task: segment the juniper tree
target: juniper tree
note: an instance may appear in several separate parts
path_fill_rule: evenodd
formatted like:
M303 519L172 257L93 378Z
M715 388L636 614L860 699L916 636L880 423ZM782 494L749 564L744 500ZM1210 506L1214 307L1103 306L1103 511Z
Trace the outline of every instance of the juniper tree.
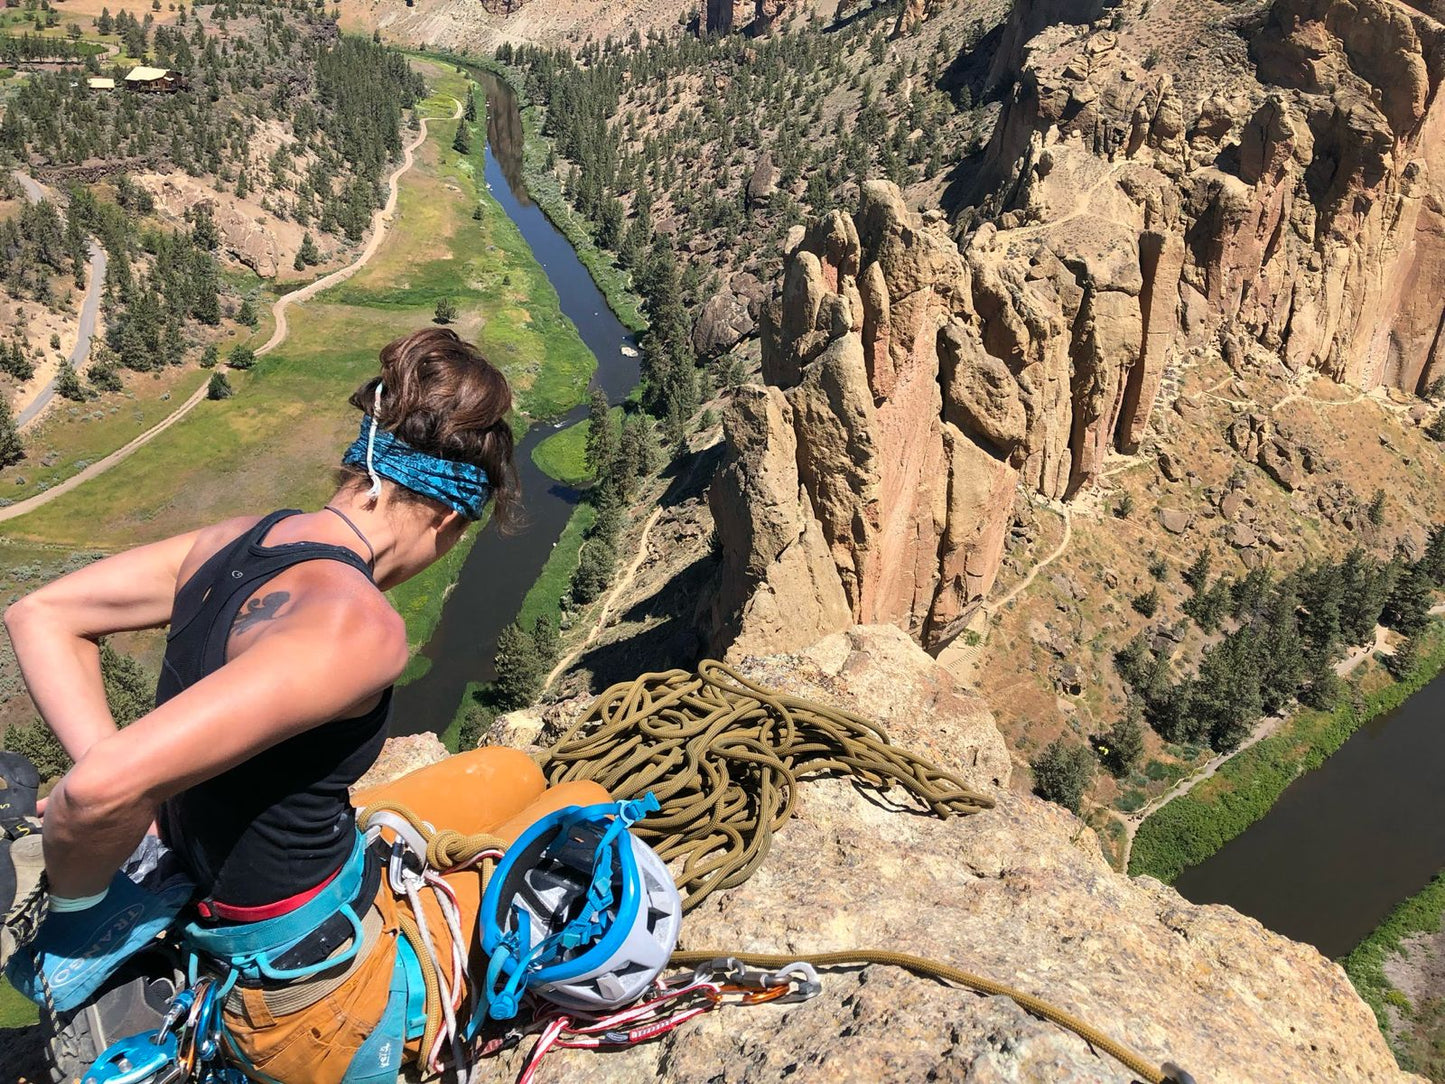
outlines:
M1092 780L1094 769L1094 759L1089 750L1080 744L1066 742L1061 738L1053 741L1031 763L1034 775L1035 790L1041 797L1059 804L1078 814L1083 795Z
M493 684L494 701L501 712L514 710L530 705L539 691L545 672L534 638L514 622L503 629L499 636L494 662L496 677Z
M21 461L25 456L24 447L8 398L0 394L0 470Z
M610 471L616 451L616 445L606 392L599 388L594 388L589 395L589 412L586 435L585 460L587 468L594 478L600 479Z

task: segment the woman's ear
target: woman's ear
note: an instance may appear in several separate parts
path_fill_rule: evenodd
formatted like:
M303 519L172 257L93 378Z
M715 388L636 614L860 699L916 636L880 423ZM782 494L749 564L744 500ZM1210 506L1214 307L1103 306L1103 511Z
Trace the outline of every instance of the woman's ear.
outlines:
M434 523L438 536L449 543L453 542L461 537L471 522L453 509L437 513Z

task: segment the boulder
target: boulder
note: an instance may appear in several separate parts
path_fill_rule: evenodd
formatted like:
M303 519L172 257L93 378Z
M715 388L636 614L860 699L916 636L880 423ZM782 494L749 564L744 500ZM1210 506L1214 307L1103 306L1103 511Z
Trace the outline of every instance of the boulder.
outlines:
M756 330L756 324L745 301L726 288L711 296L702 306L694 326L692 338L694 350L702 358L709 359L717 357L727 352Z
M387 739L378 758L351 790L355 792L388 783L413 771L441 761L451 754L435 733L427 733L392 737Z
M1193 515L1185 509L1159 508L1158 513L1159 522L1165 530L1172 534L1183 534L1191 525L1193 521Z

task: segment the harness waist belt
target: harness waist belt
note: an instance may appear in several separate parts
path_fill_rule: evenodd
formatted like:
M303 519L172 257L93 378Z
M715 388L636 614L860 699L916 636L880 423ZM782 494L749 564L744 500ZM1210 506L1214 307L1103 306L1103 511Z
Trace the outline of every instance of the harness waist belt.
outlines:
M183 936L189 948L242 965L258 957L284 952L312 933L337 911L349 912L361 888L367 865L364 837L358 831L350 856L335 875L316 889L311 898L287 913L262 921L220 926L191 922L184 927Z

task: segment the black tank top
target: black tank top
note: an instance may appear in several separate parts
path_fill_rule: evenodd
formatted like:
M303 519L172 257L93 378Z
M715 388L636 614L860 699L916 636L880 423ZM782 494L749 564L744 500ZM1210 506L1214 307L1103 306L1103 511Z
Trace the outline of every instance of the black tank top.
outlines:
M388 688L377 707L362 717L328 722L262 751L245 762L170 798L161 808L159 822L164 840L176 851L203 897L239 907L264 906L290 897L322 883L343 864L353 847L355 814L347 790L373 764L385 740L392 695ZM264 584L286 569L311 560L337 560L370 575L370 569L355 553L342 547L306 541L267 547L260 543L275 524L297 511L280 511L268 516L209 559L177 592L156 701L158 706L224 665L229 634L239 610Z

